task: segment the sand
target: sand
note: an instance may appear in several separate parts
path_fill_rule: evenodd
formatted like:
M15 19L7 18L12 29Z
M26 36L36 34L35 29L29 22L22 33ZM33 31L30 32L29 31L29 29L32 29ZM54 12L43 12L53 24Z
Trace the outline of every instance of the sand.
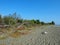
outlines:
M24 35L18 38L14 38L10 37L6 38L7 39L0 40L0 45L60 45L60 26L55 26L49 25L51 26L46 26L36 27L36 28L31 30L31 33L30 33L26 35ZM42 34L42 32L48 32L46 34Z

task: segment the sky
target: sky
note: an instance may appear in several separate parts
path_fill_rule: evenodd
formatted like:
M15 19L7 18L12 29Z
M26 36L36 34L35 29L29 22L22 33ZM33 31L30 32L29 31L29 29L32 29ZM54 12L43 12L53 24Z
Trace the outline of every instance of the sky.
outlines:
M0 0L0 14L2 14L2 16L8 15L9 14L13 14L15 11L18 15L18 16L24 19L28 19L26 20L30 19L28 20L33 19L39 19L40 21L49 22L53 21L57 24L60 24L60 18L59 20L60 16L60 0Z

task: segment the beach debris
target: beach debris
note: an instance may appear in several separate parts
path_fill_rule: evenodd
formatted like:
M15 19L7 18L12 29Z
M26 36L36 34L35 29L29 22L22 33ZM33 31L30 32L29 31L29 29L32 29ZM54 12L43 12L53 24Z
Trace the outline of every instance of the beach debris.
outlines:
M41 34L47 34L49 32L44 31L46 32L42 32Z

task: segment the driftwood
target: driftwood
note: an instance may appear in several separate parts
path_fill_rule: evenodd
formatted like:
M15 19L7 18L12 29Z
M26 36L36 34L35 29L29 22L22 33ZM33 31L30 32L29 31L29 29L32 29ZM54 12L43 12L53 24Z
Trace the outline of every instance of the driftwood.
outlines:
M4 28L11 27L9 25L0 25L0 28Z

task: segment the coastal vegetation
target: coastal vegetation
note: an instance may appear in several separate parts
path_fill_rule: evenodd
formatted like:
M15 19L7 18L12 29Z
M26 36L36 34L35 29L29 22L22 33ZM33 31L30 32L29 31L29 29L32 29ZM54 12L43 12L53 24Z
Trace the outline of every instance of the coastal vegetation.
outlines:
M55 22L53 21L47 23L43 22L38 19L34 20L35 19L27 20L28 19L25 20L20 17L18 17L18 14L16 12L12 14L8 14L7 16L3 16L3 18L1 13L0 16L0 24L5 23L3 24L9 25L13 25L17 26L18 23L22 24L22 23L26 23L32 25L40 25L38 24L43 25L55 25ZM25 24L25 25L26 25L27 24Z
M29 31L30 30L31 30L37 26L48 25L55 25L55 22L53 21L47 23L43 22L38 19L35 20L35 19L28 20L30 19L26 20L28 19L22 19L21 16L20 18L16 12L15 13L6 15L4 16L3 17L1 13L0 16L0 33L1 33L6 36L5 37L7 36L7 38L9 34L9 37L10 36L13 37L19 37L20 35L24 35L28 33ZM4 38L3 35L2 38ZM7 34L8 34L8 35L5 35ZM1 36L2 35L0 35L0 36Z

